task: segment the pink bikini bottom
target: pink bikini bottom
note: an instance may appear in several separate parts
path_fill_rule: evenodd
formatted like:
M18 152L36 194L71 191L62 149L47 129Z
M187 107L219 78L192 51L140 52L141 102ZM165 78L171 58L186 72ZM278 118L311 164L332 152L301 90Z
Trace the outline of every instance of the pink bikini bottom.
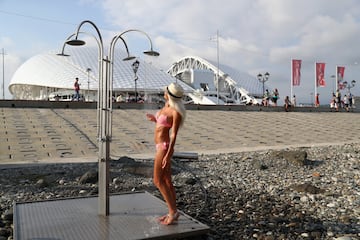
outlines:
M169 142L163 142L161 143L157 143L156 146L156 150L164 150L164 151L168 149L169 145Z

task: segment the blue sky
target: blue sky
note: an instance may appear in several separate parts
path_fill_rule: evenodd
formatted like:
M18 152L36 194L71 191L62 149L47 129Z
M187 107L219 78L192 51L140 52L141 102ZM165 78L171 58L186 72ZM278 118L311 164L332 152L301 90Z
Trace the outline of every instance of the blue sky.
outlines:
M256 77L258 73L270 72L270 78L267 84L272 88L278 88L282 99L286 95L290 95L290 62L292 58L303 60L301 85L293 88L299 102L310 102L310 93L314 93L314 61L326 62L325 74L327 86L319 89L321 104L329 102L334 83L330 76L335 74L336 65L345 66L345 81L357 80L358 84L351 90L356 95L360 95L360 0L301 0L184 0L105 0L101 1L93 0L0 0L0 48L5 48L5 81L6 99L11 97L7 92L7 86L13 74L19 66L34 55L61 48L65 39L74 32L79 23L84 20L91 20L100 28L106 46L115 34L131 28L141 29L151 36L154 46L162 55L152 63L165 71L176 60L189 55L196 55L216 62L217 53L214 38L218 30L220 34L219 43L220 62ZM143 48L141 39L134 39L129 42L130 51L135 55L139 54Z

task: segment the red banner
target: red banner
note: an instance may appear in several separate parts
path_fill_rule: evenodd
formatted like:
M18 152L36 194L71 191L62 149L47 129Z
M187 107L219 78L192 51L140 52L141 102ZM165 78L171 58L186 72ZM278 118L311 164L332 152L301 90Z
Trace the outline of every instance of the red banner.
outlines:
M293 86L298 86L300 85L301 71L301 60L292 60L292 82Z
M323 86L321 87L325 86L325 63L316 63L316 85L317 87L319 86Z
M344 75L345 67L337 66L337 88L341 90L342 88L343 90L344 86L342 82L344 78Z

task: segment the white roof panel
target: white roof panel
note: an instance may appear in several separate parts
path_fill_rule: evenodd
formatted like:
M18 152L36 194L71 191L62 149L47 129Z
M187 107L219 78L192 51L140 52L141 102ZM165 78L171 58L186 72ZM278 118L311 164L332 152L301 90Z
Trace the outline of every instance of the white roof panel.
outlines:
M70 56L60 56L54 51L37 55L31 58L19 67L13 76L9 85L10 92L12 86L19 85L30 85L51 87L65 89L73 89L74 78L78 76L80 84L87 86L88 82L88 73L86 69L90 68L89 79L89 89L93 90L98 88L98 66L99 60L97 48L81 47L77 47L67 46L64 53ZM139 91L144 90L155 92L162 92L165 86L177 80L168 74L158 69L151 64L147 63L141 59L137 59L140 63L137 74L138 78L137 83L137 87ZM118 90L125 91L134 89L134 73L131 66L134 61L123 61L127 54L120 51L115 51L115 55L113 75L113 86L114 90ZM186 92L193 91L191 87L179 81Z

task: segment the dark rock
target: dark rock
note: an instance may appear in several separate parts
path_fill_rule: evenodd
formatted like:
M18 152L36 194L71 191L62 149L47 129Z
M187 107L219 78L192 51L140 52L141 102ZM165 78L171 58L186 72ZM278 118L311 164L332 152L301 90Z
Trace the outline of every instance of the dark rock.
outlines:
M263 163L262 161L255 159L252 161L254 169L264 170L268 169L268 166Z
M299 166L303 166L306 165L307 153L306 151L287 151L289 152L284 152L284 158L289 162Z
M153 164L143 162L139 162L132 158L124 156L125 157L120 157L118 161L113 161L112 163L117 165L112 167L121 169L126 172L132 174L148 178L152 178L153 172Z
M284 150L279 150L281 151L276 151L272 152L272 157L282 158L286 160L286 161L295 165L302 166L306 165L307 161L307 152L302 150L290 150L292 151Z
M309 193L314 194L324 193L326 191L324 190L319 188L312 185L308 183L303 183L305 184L294 185L291 187L295 190L299 192L305 192Z
M123 170L131 174L133 174L141 176L148 178L152 178L153 174L153 167L150 165L149 165L142 163L138 163L136 162L132 164L127 164L123 166Z
M3 220L8 221L12 221L13 219L13 210L12 208L7 210L3 213L2 218Z
M8 230L10 229L4 228L0 228L0 237L5 237L4 239L6 239L6 237L11 236L9 235L12 233Z
M49 185L49 183L44 179L43 178L39 179L36 183L36 187L37 186L41 188L48 187Z
M310 233L310 236L314 239L321 239L322 235L323 234L319 231L314 231Z
M79 180L79 183L82 184L91 183L89 184L94 184L98 182L98 172L93 171L89 171L87 172L83 175L81 177Z
M132 164L136 163L135 159L125 156L124 156L122 157L121 157L118 159L119 163L124 164Z
M189 185L195 185L197 182L198 181L194 178L189 178L185 180L185 183Z

